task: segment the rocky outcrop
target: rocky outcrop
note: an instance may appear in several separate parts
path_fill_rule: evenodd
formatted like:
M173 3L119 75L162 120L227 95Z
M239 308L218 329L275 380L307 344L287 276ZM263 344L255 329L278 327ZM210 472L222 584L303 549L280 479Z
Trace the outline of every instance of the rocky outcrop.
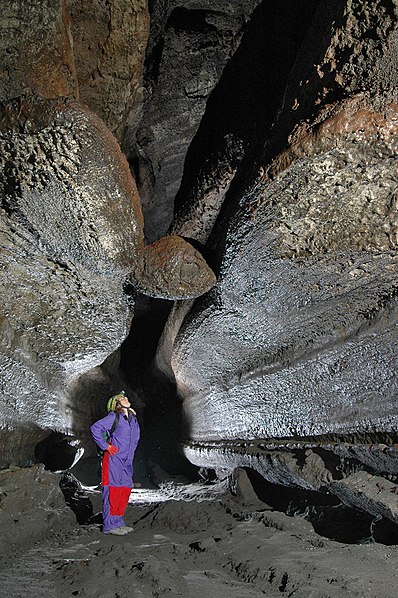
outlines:
M228 69L209 100L201 127L187 155L184 178L176 199L176 212L172 228L174 232L206 242L222 206L225 212L238 202L249 182L256 180L259 170L267 169L274 157L289 145L288 137L302 120L308 121L324 106L360 92L369 92L376 106L382 109L387 102L397 101L396 68L397 29L396 24L396 4L390 1L341 3L342 2L286 2L277 8L266 1L262 2L254 12L241 45L228 65L232 67L228 77ZM239 73L244 85L236 85L235 73ZM242 149L240 154L229 149L234 143ZM245 52L246 43L252 51Z
M300 516L312 522L317 532L339 541L354 541L356 533L364 541L395 543L394 537L397 532L398 487L397 482L398 445L389 446L376 440L373 444L367 444L359 437L352 437L349 443L337 437L300 441L288 440L211 442L188 443L184 450L187 457L199 467L214 467L220 479L231 475L233 480L244 467L255 486L257 495L272 507L286 512L293 516ZM391 443L392 439L384 435L384 441ZM370 524L369 534L363 531ZM351 536L346 535L349 529Z
M13 0L3 9L0 48L2 76L0 85L1 259L4 301L1 315L2 360L0 368L3 400L0 412L1 467L10 463L25 464L40 458L54 467L58 457L47 461L49 453L58 456L62 467L80 445L73 436L85 438L92 419L101 415L100 401L109 393L127 386L119 369L119 347L127 335L133 314L134 296L139 291L159 298L191 298L206 291L216 282L199 252L176 235L145 248L140 200L127 162L118 145L112 131L120 141L127 126L134 132L142 113L142 71L149 26L147 3L99 0L89 5L74 0L47 0L44 4ZM71 437L65 444L63 434ZM143 404L136 396L135 405Z
M2 360L0 368L3 396L1 412L2 444L2 465L10 462L25 463L34 458L33 446L50 430L72 434L88 424L97 409L97 401L116 384L116 374L107 377L105 371L99 372L91 387L102 390L96 401L88 396L84 388L88 371L101 365L109 355L118 349L127 334L132 315L133 298L124 292L124 286L135 284L142 292L170 297L190 297L209 289L215 282L214 276L197 251L182 239L171 238L171 248L163 254L163 261L151 262L152 249L144 247L142 214L138 195L126 161L114 137L101 119L83 105L71 100L32 100L19 100L3 106L1 114L1 183L2 215L1 222L3 303L1 324ZM195 282L186 277L193 267L197 275Z
M264 441L222 441L186 443L184 450L189 459L200 467L211 467L217 470L220 477L231 474L235 469L243 467L256 471L268 482L281 486L299 487L308 490L332 492L340 496L345 487L347 497L346 502L350 504L348 500L351 476L355 476L359 472L366 473L363 478L380 475L393 484L390 488L397 484L398 445L393 443L393 438L386 435L375 435L373 444L363 442L360 437L351 437L350 441L344 441L337 436L328 438L319 438L312 440L304 440L280 439ZM387 440L390 446L377 441L381 439Z
M38 3L33 0L12 0L3 4L0 22L0 67L1 71L0 84L0 99L6 101L30 93L47 98L63 96L78 97L78 87L70 26L66 0L48 0Z
M155 297L171 299L190 299L206 292L215 285L216 279L214 274L204 261L202 255L183 239L175 235L169 235L143 248L142 259L137 261L132 278L135 288L148 295Z
M120 141L127 123L132 127L137 126L141 115L142 97L142 75L149 25L147 3L142 0L120 0L110 3L104 0L85 3L80 0L46 0L42 2L13 0L4 6L0 23L1 36L0 47L0 100L7 101L28 94L45 98L70 97L81 100L100 116Z
M100 119L75 102L16 102L3 109L1 138L2 150L2 217L1 222L3 285L2 326L2 359L1 372L3 392L2 421L3 463L14 462L21 464L34 457L31 445L50 430L71 432L78 417L75 404L67 389L75 377L102 363L110 353L116 350L127 333L131 317L128 299L123 292L123 283L142 245L142 219L137 201L133 204L134 188L127 169L120 168L123 159L116 143ZM90 413L90 406L80 404L80 415ZM19 454L15 454L15 443L19 445Z
M395 434L398 428L395 406L398 390L395 368L397 353L397 182L397 102L395 80L396 9L394 3L318 3L286 80L285 92L261 145L254 145L239 166L206 247L220 271L218 285L206 297L196 302L187 315L174 310L157 357L164 373L171 370L183 403L186 438L197 443L233 439L305 438L332 434L341 439L355 432L358 444L367 433ZM206 198L196 203L195 214L206 213ZM188 218L184 234L195 236L195 226ZM207 165L217 180L217 161ZM192 191L197 179L191 179Z
M149 31L149 18L147 2L143 0L119 0L115 3L104 0L96 0L89 3L78 0L67 0L67 7L70 18L70 30L73 41L73 51L80 98L84 102L103 119L119 141L123 138L125 126L136 127L140 120L143 97L142 78L145 52Z
M195 306L181 328L172 357L172 365L187 416L189 438L200 439L282 437L397 429L394 401L398 390L394 370L396 339L397 216L395 197L398 182L395 166L396 145L395 106L391 106L382 114L366 108L366 100L335 106L336 116L327 118L306 137L307 148L304 155L297 159L270 182L259 181L242 200L242 205L229 225L218 285L210 297ZM355 122L364 115L368 128ZM202 354L202 369L197 366L197 355ZM346 110L351 111L350 119L346 119ZM208 338L203 348L202 337Z
M384 517L391 520L396 524L398 523L398 504L397 485L380 476L376 476L360 471L339 482L335 482L332 486L333 492L339 496L343 502L367 512L379 518Z

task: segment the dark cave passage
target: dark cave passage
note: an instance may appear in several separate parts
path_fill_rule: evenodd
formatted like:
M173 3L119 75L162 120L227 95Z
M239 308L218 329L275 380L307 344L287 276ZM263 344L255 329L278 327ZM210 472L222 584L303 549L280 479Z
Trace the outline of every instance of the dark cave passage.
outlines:
M187 152L181 185L175 199L175 211L177 215L189 202L192 191L202 186L206 188L206 179L212 183L214 172L219 171L220 177L226 167L235 168L246 154L250 161L261 149L280 108L288 77L319 2L315 0L307 1L286 0L276 3L265 0L253 11L239 46L227 64L218 83L207 100L206 109L198 130Z
M186 460L180 451L181 433L181 402L176 393L175 385L156 369L153 363L158 343L173 304L171 301L150 298L138 295L135 308L135 314L130 333L122 345L120 366L128 383L145 403L141 432L141 441L137 451L138 458L142 457L148 468L147 473L149 477L152 464L156 463L169 474L181 474L187 477L196 479L197 468Z

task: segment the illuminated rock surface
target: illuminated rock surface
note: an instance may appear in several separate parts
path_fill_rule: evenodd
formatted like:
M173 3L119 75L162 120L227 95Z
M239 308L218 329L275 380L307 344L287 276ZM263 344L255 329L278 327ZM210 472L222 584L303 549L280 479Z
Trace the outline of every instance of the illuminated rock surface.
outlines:
M143 222L138 195L126 161L110 131L96 115L76 101L49 101L16 101L5 106L2 112L1 153L3 211L2 226L3 301L2 310L2 375L4 400L1 412L5 449L2 454L3 463L23 463L34 458L32 447L49 430L71 433L86 429L99 403L89 394L100 391L100 396L121 382L116 369L106 375L103 371L87 390L79 389L78 377L99 366L118 348L127 335L132 315L133 300L124 292L124 285L136 283L143 293L180 298L196 296L208 290L215 282L214 276L200 255L184 239L171 238L173 247L166 255L167 259L153 268L143 243ZM18 453L7 440L14 429L14 441L19 448ZM196 275L194 279L190 274L193 267Z
M396 302L398 265L397 234L396 107L392 106L383 114L366 112L360 103L356 110L363 113L370 130L366 130L361 120L353 132L346 129L355 122L355 112L346 119L343 108L306 137L309 149L302 148L302 155L269 182L258 182L246 196L228 229L218 285L207 298L196 303L180 330L171 362L187 416L190 438L198 439L282 437L392 430L397 429L395 399L398 389L394 368L397 341ZM342 133L333 131L335 121L341 124Z
M319 2L309 21L293 66L285 70L284 98L273 113L271 100L263 108L269 111L268 125L262 120L260 103L252 113L257 125L263 127L264 137L247 149L225 196L220 213L201 228L199 213L206 219L209 195L191 178L191 207L177 212L173 229L204 242L219 273L218 286L188 309L178 305L169 319L159 348L158 366L176 382L183 408L190 458L202 466L207 465L199 446L213 441L310 438L343 440L351 434L359 445L378 437L380 442L396 443L398 383L395 370L397 339L397 137L396 59L396 6L392 3L355 3L343 5ZM206 180L214 179L213 191L222 181L217 161L205 161ZM207 452L208 466L217 468L219 456ZM187 156L186 172L194 167Z

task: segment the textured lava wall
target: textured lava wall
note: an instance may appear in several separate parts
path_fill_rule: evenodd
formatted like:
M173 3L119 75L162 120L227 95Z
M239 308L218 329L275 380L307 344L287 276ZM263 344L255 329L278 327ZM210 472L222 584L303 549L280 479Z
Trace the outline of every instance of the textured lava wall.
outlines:
M37 3L14 0L6 5L0 21L1 30L0 179L1 212L0 216L2 291L0 372L2 399L0 410L0 465L30 463L35 457L35 445L52 431L61 443L63 433L84 439L94 416L100 415L104 397L126 385L120 372L117 351L127 335L133 314L133 293L138 290L152 296L168 298L192 298L210 289L216 278L197 251L180 237L170 236L144 248L143 217L135 183L115 137L99 115L105 116L107 123L120 137L125 126L139 115L139 92L148 24L146 3L96 2L87 11L87 3L53 0ZM80 95L91 107L76 100Z
M81 374L102 363L110 353L116 350L127 333L131 315L127 297L123 292L123 283L142 248L142 219L137 195L127 166L115 141L99 118L76 103L52 102L22 103L18 101L3 111L3 124L1 134L1 191L2 201L1 240L2 284L3 292L1 330L2 358L1 371L3 399L1 421L6 447L13 453L14 438L10 431L25 427L22 444L27 442L29 436L36 437L38 428L69 432L88 422L77 422L95 408L94 402L83 404L67 388ZM26 455L22 451L16 458L21 463ZM4 462L11 458L3 451Z
M203 242L212 230L206 247L220 267L217 287L188 311L177 306L167 325L158 358L159 367L176 380L185 413L187 439L197 441L268 438L397 431L397 276L398 272L397 157L397 6L395 2L319 2L308 19L294 58L284 71L284 92L272 115L269 101L268 125L264 122L260 102L250 116L263 130L262 144L254 143L238 165L217 217L200 227L200 213L206 221L210 194L198 193L197 178L191 180L192 209L184 205L175 220L175 228ZM214 193L222 180L217 159L204 165ZM261 4L264 27L269 12L284 9L265 2ZM187 156L186 173L198 166L190 163Z
M183 401L186 439L205 443L213 440L377 433L394 434L397 429L396 413L397 157L397 2L390 0L304 0L221 2L215 7L204 0L133 2L51 0L41 3L13 0L5 4L0 23L2 182L1 234L4 307L1 315L3 408L2 413L3 462L27 463L38 440L50 430L80 434L98 408L96 402L121 383L116 350L124 339L132 316L132 301L124 291L127 286L156 297L195 298L214 285L214 277L200 255L177 234L194 240L219 271L218 285L203 298L191 303L177 303L164 331L157 358L158 367L173 380ZM126 162L106 125L116 134L125 151L143 199L148 247L144 247L144 226L138 196ZM174 235L159 239L168 229Z
M81 0L67 0L67 6L70 22L70 30L73 41L74 62L79 86L80 99L91 107L107 124L120 141L123 137L125 126L135 127L140 119L143 96L142 83L143 62L149 31L149 15L146 0L121 0L110 2L103 0L92 0L88 2Z

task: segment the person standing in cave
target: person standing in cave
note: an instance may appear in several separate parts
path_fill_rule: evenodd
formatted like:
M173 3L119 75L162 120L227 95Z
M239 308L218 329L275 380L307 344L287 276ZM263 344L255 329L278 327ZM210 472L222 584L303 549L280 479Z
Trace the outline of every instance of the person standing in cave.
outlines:
M123 391L109 398L107 405L108 415L94 423L90 428L93 439L103 453L102 460L102 481L103 532L116 535L125 535L134 529L125 525L123 517L127 506L132 486L133 464L133 459L140 435L140 430L135 411L131 407L128 397Z

